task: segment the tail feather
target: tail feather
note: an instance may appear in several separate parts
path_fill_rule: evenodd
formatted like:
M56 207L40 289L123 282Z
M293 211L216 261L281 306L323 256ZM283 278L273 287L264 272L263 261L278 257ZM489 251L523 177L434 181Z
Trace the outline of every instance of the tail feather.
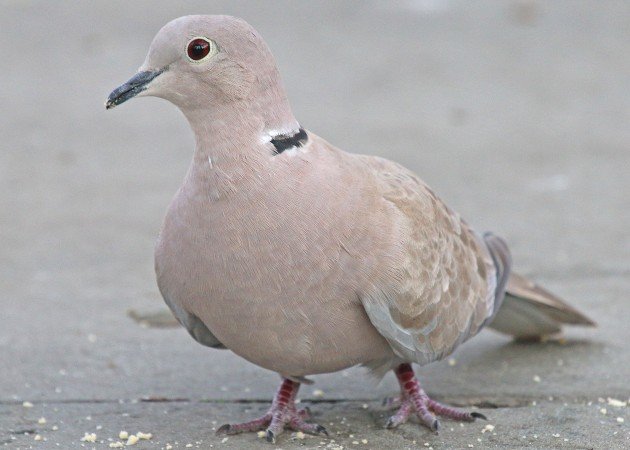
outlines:
M536 304L552 318L562 323L577 325L595 326L594 322L576 309L558 297L524 277L516 273L512 273L507 286L507 294Z
M500 332L511 335L520 340L540 339L560 332L563 324L590 326L595 326L595 322L558 297L522 276L511 272L507 285L505 298L493 321L488 326Z

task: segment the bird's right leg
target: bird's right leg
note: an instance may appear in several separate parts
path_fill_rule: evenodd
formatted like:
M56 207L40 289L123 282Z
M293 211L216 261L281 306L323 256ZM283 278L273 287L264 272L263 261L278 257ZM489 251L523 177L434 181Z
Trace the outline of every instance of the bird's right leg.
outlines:
M399 406L399 410L394 415L390 417L386 425L387 428L394 428L401 424L406 422L411 415L415 413L421 422L433 431L438 431L439 427L439 422L435 415L437 415L459 421L471 422L478 418L486 420L485 416L477 412L466 412L440 403L430 398L421 387L416 377L410 364L400 364L394 371L398 379L401 389L401 397L393 399L385 406Z
M322 434L329 435L323 426L306 422L310 415L308 409L296 410L295 401L300 384L288 379L284 379L275 396L270 409L261 417L248 422L236 424L226 424L220 427L216 432L218 434L226 434L230 435L245 432L250 432L266 430L266 439L270 442L275 442L275 438L283 432L285 427L296 431L300 431L315 434Z

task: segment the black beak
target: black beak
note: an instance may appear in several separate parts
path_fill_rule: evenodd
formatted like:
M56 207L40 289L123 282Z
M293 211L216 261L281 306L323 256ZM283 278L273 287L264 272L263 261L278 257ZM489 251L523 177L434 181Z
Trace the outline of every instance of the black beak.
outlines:
M155 71L145 71L139 72L126 82L111 92L105 104L106 109L110 109L132 98L141 92L147 89L148 84L155 78L163 72L163 70L157 70Z

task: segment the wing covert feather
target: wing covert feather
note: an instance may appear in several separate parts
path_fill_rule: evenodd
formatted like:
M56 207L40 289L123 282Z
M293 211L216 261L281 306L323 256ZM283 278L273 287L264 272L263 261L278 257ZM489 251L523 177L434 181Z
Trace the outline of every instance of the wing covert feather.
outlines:
M451 210L414 174L396 163L380 158L363 156L364 160L374 175L382 201L394 206L395 215L392 219L400 221L399 243L403 250L396 275L388 285L377 286L374 291L362 296L361 300L373 324L388 341L397 355L406 360L424 364L445 357L464 341L478 332L486 320L493 315L496 283L496 269L483 241L456 213Z

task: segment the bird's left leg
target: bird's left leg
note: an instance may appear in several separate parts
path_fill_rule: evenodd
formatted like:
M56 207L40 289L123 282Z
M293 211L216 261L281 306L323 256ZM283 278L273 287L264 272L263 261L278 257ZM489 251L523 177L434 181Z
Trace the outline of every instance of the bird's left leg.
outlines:
M401 393L400 408L397 413L390 418L387 423L387 428L393 428L407 421L414 411L422 423L434 431L439 430L439 422L434 414L460 421L464 421L471 422L478 418L487 419L482 414L475 412L467 412L441 404L429 398L417 380L410 364L405 363L400 365L395 369L395 373L399 382L401 389Z
M266 430L266 439L270 442L275 442L275 438L283 432L285 427L297 431L301 431L313 434L328 434L323 426L306 422L310 415L308 409L297 410L295 402L300 383L285 378L277 392L270 408L264 416L251 421L238 424L226 424L220 427L216 432L218 434L226 434L230 435L239 433Z

